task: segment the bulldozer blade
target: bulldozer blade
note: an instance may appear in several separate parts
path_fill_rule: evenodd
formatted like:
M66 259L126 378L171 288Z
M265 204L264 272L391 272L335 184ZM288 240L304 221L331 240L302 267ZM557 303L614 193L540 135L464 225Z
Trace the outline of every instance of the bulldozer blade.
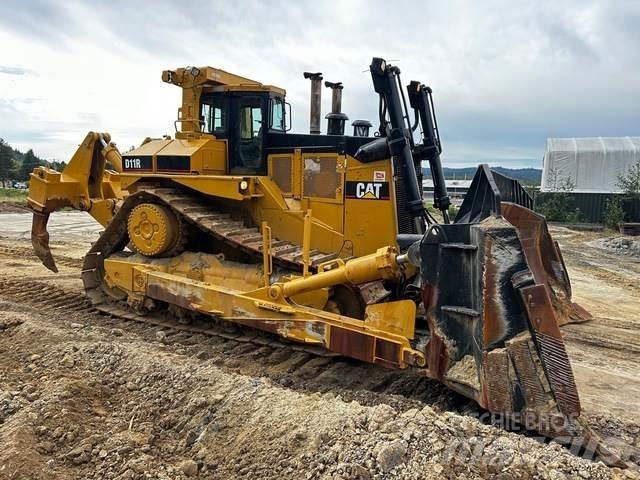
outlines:
M560 326L570 323L577 323L592 320L591 314L582 307L571 301L571 286L567 270L558 244L552 238L548 230L545 218L531 210L515 203L501 202L501 212L504 218L517 229L527 263L536 283L545 285L549 292L556 311L557 322Z
M581 408L575 379L560 328L566 323L591 319L589 313L571 301L571 283L558 245L551 237L544 217L533 212L533 200L517 181L491 171L486 165L480 165L454 223L432 226L420 241L418 255L414 253L412 263L419 265L422 278L422 296L431 337L424 349L427 360L426 375L441 381L450 388L474 400L492 414L584 452L591 452L609 466L625 466L618 456L607 448L581 417Z
M518 229L502 217L490 216L477 223L461 223L438 226L427 233L421 243L421 270L423 278L423 299L431 336L427 349L429 375L474 399L489 411L504 414L524 414L526 423L535 423L538 431L552 430L543 425L543 416L560 416L572 420L580 416L580 405L571 367L558 324L559 309L553 301L551 289L534 273L536 266L530 263L526 243L521 240ZM559 428L555 433L567 433Z
M40 212L34 211L33 214L31 238L33 248L36 255L41 261L43 265L54 273L59 273L49 246L49 234L47 230L47 225L50 213L46 212Z
M558 318L566 314L564 307L570 296L567 280L559 269L554 276L535 263L544 256L540 242L529 242L529 238L504 217L494 215L475 223L462 223L436 226L428 231L419 245L423 289L422 295L431 336L425 348L427 360L426 375L441 381L450 388L474 400L489 412L545 436L581 449L589 448L611 464L617 463L617 457L606 449L595 435L580 423L581 408L577 388L568 354L560 330ZM535 223L538 232L547 233L543 223Z

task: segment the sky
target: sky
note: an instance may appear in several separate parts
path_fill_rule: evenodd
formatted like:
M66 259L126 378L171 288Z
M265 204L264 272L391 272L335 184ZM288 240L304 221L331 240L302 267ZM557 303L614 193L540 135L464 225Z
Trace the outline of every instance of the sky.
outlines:
M309 131L309 81L303 78L303 71L322 71L325 80L344 82L343 111L352 119L369 119L376 125L378 102L367 67L376 55L400 67L404 84L415 79L432 86L444 150L442 162L451 167L471 166L481 163L511 167L540 167L547 137L623 136L640 134L640 2L615 0L536 0L349 1L328 2L236 0L232 1L150 1L112 0L108 2L29 0L5 0L0 18L0 137L21 151L32 147L37 155L48 159L68 160L89 130L109 132L122 151L139 144L144 138L173 133L181 89L161 82L161 71L193 65L217 67L265 83L283 87L292 106L294 131ZM330 90L323 89L323 116L330 111Z

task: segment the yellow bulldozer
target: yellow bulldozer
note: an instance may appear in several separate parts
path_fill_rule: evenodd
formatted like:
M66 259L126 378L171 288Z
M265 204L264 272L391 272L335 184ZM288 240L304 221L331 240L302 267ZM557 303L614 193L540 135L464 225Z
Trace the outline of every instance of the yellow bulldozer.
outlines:
M374 57L369 68L379 103L379 126L372 136L370 121L354 120L352 135L345 134L346 115L341 110L343 85L325 81L332 94L332 110L327 116L327 134L320 134L322 73L305 72L311 83L310 134L290 133L291 111L283 89L209 67L186 67L162 72L162 81L183 89L174 138L146 138L139 147L121 155L108 133L89 133L62 172L39 166L31 176L28 201L34 213L32 243L43 264L56 272L46 227L50 213L65 206L90 213L105 229L84 259L82 277L87 295L99 311L153 324L233 322L318 349L391 368L411 368L472 399L488 411L506 415L547 436L581 437L595 446L590 430L581 424L579 398L559 326L588 314L571 302L571 288L559 248L549 235L544 218L532 211L532 199L518 183L481 165L455 218L449 218L450 205L440 160L442 149L430 87L414 80L404 89L398 67ZM422 187L422 164L429 164L434 184L434 210L427 209Z

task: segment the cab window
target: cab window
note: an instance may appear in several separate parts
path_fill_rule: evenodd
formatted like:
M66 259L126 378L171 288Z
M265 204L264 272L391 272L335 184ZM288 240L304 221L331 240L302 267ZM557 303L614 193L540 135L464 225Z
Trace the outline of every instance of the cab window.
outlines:
M226 111L224 99L212 99L205 103L202 103L200 117L202 131L206 133L216 134L216 133L220 134L226 132Z
M285 131L284 110L284 103L282 98L276 97L270 99L270 127L272 130Z
M241 130L241 139L251 139L259 136L262 125L262 112L259 98L255 99L243 99L241 102L240 112Z
M250 170L256 170L262 168L263 117L262 112L262 99L258 97L242 97L239 102L240 138L239 153L240 167Z

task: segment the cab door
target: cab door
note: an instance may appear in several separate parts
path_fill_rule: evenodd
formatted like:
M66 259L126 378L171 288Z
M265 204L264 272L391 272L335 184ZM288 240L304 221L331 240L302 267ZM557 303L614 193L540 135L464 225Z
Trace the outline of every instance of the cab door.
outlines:
M267 167L264 152L264 143L267 127L267 97L258 95L231 96L231 125L229 134L231 154L230 159L230 174L253 175L267 175Z

